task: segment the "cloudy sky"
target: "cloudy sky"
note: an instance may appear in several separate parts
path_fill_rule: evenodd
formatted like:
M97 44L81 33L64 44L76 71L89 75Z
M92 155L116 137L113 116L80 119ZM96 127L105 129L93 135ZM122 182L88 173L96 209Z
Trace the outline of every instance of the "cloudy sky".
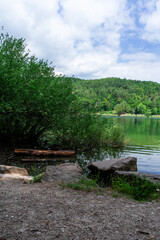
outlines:
M47 59L52 62L55 67L55 72L86 79L92 79L108 77L118 77L131 79L156 81L160 83L160 0L4 0L0 0L0 26L4 26L4 30L17 38L24 37L32 54L39 58Z

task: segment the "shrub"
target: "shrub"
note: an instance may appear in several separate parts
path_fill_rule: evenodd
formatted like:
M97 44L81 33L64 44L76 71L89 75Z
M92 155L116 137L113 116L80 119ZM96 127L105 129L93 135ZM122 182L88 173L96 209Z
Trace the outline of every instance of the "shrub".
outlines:
M127 142L125 138L124 132L122 127L116 124L114 125L109 129L107 129L105 130L103 135L104 139L103 141L108 143L108 145L115 147L117 147L124 146Z
M128 177L115 177L117 178L112 178L111 184L113 189L126 194L132 197L136 200L142 200L155 199L160 197L160 192L159 194L160 186L159 184L155 184L144 178L145 179L141 179L137 177L133 178L132 180L127 178Z

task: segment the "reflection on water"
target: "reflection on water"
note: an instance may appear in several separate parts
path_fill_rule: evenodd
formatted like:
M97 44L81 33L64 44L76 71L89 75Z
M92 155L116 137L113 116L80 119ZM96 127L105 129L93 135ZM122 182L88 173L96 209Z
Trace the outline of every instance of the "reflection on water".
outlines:
M104 151L104 150L97 152L88 153L84 154L77 155L77 160L84 169L87 164L92 161L98 161L106 159L121 158L125 157L132 156L137 158L138 171L143 172L147 172L160 174L160 119L132 118L118 118L106 117L106 121L110 127L113 124L118 124L122 126L128 139L130 140L130 144L128 147L121 149L110 148Z

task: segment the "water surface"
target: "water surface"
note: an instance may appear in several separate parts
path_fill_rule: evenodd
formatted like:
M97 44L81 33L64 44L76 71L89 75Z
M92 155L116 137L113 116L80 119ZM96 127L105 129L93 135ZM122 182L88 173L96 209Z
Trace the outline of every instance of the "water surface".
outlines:
M38 174L40 169L41 172L44 166L51 165L55 165L59 163L68 162L77 162L81 166L83 170L87 173L87 164L93 161L98 161L106 159L121 158L132 156L137 158L138 171L142 172L146 172L160 174L160 119L135 118L106 117L105 119L106 123L110 126L113 124L118 124L122 126L126 135L130 142L129 146L122 148L109 148L105 150L93 151L93 150L89 152L85 153L80 153L76 155L76 157L71 159L67 158L62 159L58 158L54 158L53 160L49 159L45 162L39 163L22 163L17 157L11 158L7 158L3 156L4 152L3 150L0 156L0 164L12 165L20 167L26 167L31 175Z
M81 154L77 156L78 161L83 168L91 161L97 161L106 159L121 158L125 157L132 156L137 158L138 171L142 172L146 172L160 174L160 119L136 118L109 117L106 117L106 121L110 127L113 124L118 124L122 126L126 135L130 142L129 146L125 148L117 148L119 149L111 148L105 150L97 152L87 153Z

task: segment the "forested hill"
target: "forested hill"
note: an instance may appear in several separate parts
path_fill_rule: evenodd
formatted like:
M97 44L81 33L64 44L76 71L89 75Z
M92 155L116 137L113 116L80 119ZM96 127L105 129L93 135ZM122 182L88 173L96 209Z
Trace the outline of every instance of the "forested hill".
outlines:
M119 115L126 112L131 113L140 113L144 114L148 112L149 115L153 115L160 114L160 84L155 82L147 81L128 80L124 79L116 78L106 78L104 79L90 80L74 79L74 88L76 93L80 99L83 103L85 107L89 107L96 108L97 111L110 111L115 110Z

